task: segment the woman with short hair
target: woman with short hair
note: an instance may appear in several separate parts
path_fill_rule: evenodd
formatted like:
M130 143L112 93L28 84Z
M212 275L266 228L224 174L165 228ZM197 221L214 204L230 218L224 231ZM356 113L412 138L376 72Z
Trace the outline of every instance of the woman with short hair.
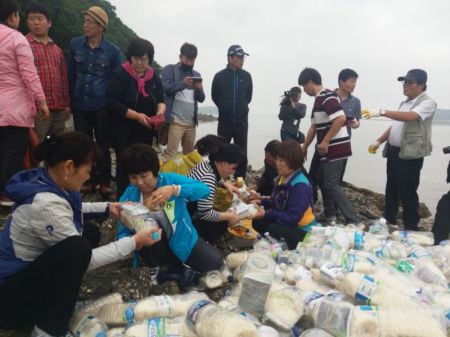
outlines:
M152 235L157 229L146 230L98 248L93 249L87 239L82 236L84 229L84 219L96 217L120 216L120 203L85 203L81 201L80 189L88 179L94 162L98 155L98 150L94 142L85 134L73 132L58 136L47 136L36 149L35 158L45 162L47 167L23 171L12 177L5 187L6 195L15 202L16 207L8 218L0 237L0 329L16 329L34 325L32 336L61 336L67 334L69 321L73 313L83 277L86 272L127 257L132 252L154 244L157 240Z
M314 205L312 195L312 188L308 179L302 171L304 160L304 155L301 147L299 143L293 140L286 140L277 147L276 158L276 165L278 176L274 181L275 185L271 196L267 198L262 197L255 200L255 202L265 207L259 208L257 213L254 218L253 225L256 230L262 234L268 231L270 235L278 239L284 238L290 249L295 249L298 242L302 241L306 233L310 231L311 227L317 225L314 213Z
M156 124L152 123L153 116L160 116L161 122L166 108L161 80L151 66L154 56L154 48L151 42L138 37L131 40L127 49L127 61L113 71L108 88L107 97L108 107L112 115L114 147L119 158L122 152L131 145L141 143L152 145L153 139L157 136L156 129ZM122 167L118 164L116 174L117 196L121 195L129 183L127 175L123 173Z

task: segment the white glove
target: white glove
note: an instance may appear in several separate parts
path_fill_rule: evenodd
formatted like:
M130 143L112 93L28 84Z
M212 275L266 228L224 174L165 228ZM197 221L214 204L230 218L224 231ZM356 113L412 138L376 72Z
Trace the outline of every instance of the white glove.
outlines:
M385 112L385 110L383 109L363 109L361 112L362 116L366 119L368 119L376 117L384 116Z

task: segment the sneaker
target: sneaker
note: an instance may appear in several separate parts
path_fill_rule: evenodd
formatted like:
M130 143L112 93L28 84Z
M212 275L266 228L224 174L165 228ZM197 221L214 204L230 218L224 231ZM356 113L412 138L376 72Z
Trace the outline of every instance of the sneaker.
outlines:
M0 197L0 206L9 207L15 206L14 205L15 203L13 201L6 197L2 195Z
M149 273L150 275L150 280L152 285L158 285L158 276L160 268L159 266L151 268L150 269Z

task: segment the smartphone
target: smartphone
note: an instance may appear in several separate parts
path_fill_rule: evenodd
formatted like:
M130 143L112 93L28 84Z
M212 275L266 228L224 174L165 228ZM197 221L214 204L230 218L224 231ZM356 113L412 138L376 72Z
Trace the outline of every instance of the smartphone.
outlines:
M202 81L202 77L191 77L193 81L193 83L201 83Z

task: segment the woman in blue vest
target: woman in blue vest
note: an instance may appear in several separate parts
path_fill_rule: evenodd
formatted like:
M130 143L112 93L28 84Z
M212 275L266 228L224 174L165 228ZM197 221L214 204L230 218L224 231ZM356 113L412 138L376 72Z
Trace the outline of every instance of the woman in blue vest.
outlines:
M155 243L152 235L155 230L147 230L93 250L88 240L82 236L85 219L95 217L120 216L120 203L82 203L80 189L89 178L93 163L97 157L97 148L94 142L86 135L74 132L58 136L49 136L37 147L35 155L39 161L45 161L47 167L23 171L12 177L5 188L8 197L15 202L15 207L8 219L0 237L0 329L15 329L34 325L33 336L59 336L67 334L69 321L72 315L78 295L82 279L86 271L94 269L126 257L132 252Z

